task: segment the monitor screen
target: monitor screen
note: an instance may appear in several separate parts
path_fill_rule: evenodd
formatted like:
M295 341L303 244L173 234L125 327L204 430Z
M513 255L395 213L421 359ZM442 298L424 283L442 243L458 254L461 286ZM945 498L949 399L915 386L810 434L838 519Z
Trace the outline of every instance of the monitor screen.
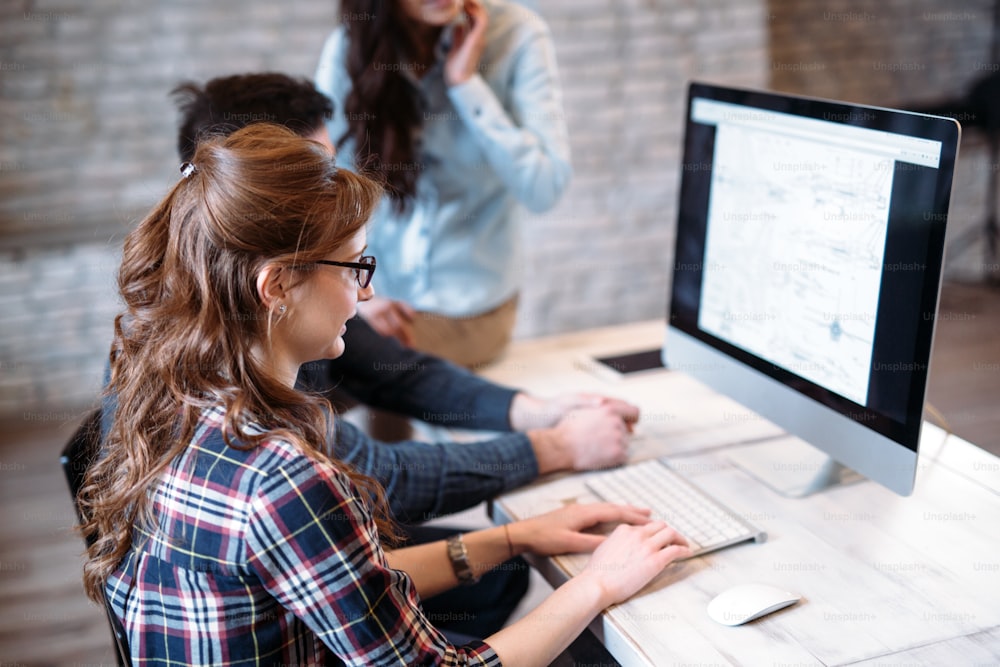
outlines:
M903 494L912 490L942 269L945 228L959 135L955 120L867 106L695 83L689 89L665 362L672 368L689 371L850 467Z

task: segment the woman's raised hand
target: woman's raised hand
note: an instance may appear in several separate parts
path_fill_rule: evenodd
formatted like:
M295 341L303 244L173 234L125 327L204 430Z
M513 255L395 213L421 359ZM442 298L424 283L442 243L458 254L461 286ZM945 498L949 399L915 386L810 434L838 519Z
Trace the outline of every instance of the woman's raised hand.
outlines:
M479 62L486 43L485 37L488 24L488 15L480 0L465 0L463 10L467 19L467 24L457 26L454 30L452 45L446 59L444 70L445 81L449 86L462 84L475 74L479 66Z

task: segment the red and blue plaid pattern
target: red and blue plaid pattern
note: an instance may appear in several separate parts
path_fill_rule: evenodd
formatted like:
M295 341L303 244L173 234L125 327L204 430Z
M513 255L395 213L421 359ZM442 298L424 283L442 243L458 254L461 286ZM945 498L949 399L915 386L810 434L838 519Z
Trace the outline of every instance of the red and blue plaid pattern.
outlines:
M150 492L154 525L135 529L132 549L106 584L107 595L127 628L134 665L255 665L266 664L425 665L500 665L493 648L481 642L455 648L426 620L409 576L387 565L366 500L340 471L309 458L285 440L269 439L246 452L226 446L221 435L222 412L206 411L190 445L163 474Z

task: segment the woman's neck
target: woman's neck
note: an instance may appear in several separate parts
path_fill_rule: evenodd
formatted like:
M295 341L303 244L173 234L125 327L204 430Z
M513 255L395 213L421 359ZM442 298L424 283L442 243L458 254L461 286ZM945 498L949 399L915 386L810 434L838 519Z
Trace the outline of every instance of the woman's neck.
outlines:
M251 352L266 372L289 388L294 388L298 373L299 365L272 347L266 348L262 345L256 345Z

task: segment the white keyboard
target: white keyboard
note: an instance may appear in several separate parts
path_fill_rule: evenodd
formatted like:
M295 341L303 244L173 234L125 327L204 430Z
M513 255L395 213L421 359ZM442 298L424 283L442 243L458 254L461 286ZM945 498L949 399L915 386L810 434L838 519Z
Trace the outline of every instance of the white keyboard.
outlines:
M737 514L710 496L670 467L666 460L652 459L604 472L588 475L584 484L597 496L607 502L624 503L652 509L653 518L665 521L687 539L692 549L692 557L750 540L761 542L766 539L766 533L756 528Z

